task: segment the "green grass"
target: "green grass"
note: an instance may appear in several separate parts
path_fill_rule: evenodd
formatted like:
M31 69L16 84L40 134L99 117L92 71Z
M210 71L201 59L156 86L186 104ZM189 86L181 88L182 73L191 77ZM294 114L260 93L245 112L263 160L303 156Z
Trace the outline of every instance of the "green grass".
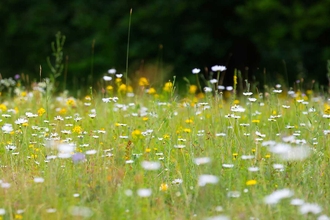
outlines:
M0 219L195 219L289 219L314 219L322 215L330 215L329 202L329 137L324 132L329 129L329 121L324 117L330 109L327 100L308 91L309 95L303 96L301 91L295 91L296 97L289 96L286 90L279 94L271 92L262 98L255 94L249 97L239 94L240 100L233 100L233 94L227 92L215 98L209 94L196 98L194 94L187 94L185 98L177 98L169 84L162 89L158 89L159 94L147 94L144 87L135 88L136 93L135 97L126 97L127 87L121 86L118 79L117 84L112 84L105 93L96 93L81 99L66 96L65 93L57 97L35 90L27 91L22 87L16 86L19 91L15 96L1 96L1 115L0 180L0 208L5 210ZM290 146L292 151L302 146L303 151L295 152L293 158L285 159L289 152L276 153L264 143L271 140L276 142L278 147L285 143ZM267 204L265 198L274 192L283 189L289 189L291 194L282 199L270 199L276 204ZM323 209L315 214L302 214L300 209L305 210L308 203L316 204ZM142 161L157 162L154 170L147 170L142 167ZM206 179L215 178L214 183L204 184L199 181L200 175L210 175ZM152 194L142 198L137 191L142 189L146 189ZM244 108L245 112L232 112L234 103ZM194 159L203 157L206 162L210 159L209 163L197 165ZM291 205L292 199L302 199L305 205ZM58 158L61 148L68 151L67 158ZM118 101L103 102L102 98L118 96ZM295 142L305 140L305 144L284 142L288 136ZM72 161L76 155L86 159L76 162ZM69 151L68 143L73 143L76 149ZM27 119L21 124L15 124L19 118ZM274 164L281 164L284 169L275 169ZM255 172L248 171L251 166L259 170ZM248 101L252 97L258 98L255 102ZM26 112L32 112L34 116L27 116ZM61 116L62 120L55 120L55 116ZM40 183L36 182L36 177L42 178ZM305 157L298 161L297 156ZM9 128L8 132L4 132L4 128ZM244 159L248 154L252 158Z

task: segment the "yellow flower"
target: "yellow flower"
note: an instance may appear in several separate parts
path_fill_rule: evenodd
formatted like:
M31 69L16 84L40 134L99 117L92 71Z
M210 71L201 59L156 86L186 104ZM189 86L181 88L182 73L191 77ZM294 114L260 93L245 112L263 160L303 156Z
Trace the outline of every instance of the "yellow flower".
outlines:
M118 89L118 92L125 93L126 93L127 89L127 86L125 84L121 84Z
M163 137L165 139L169 139L170 137L170 135L166 134L164 134Z
M15 214L14 217L16 219L23 219L23 216L19 214Z
M252 119L252 123L259 123L261 121L257 119L254 119L253 121Z
M37 112L39 116L42 116L46 111L44 108L40 108Z
M61 108L59 112L59 114L63 115L66 114L67 110L65 108Z
M233 103L237 105L241 102L238 100L234 100L234 102Z
M76 133L80 134L82 131L82 130L81 126L77 125L79 126L75 126L72 130L75 134Z
M144 121L148 121L148 117L143 117L142 120Z
M119 83L123 80L120 78L116 78L115 82L118 83Z
M246 183L247 187L248 186L256 185L257 183L257 181L255 180L248 180Z
M197 94L197 98L199 99L203 99L205 96L205 94L201 92Z
M189 88L189 93L191 94L195 94L197 90L198 87L195 85L190 85Z
M169 82L165 83L165 84L163 88L164 91L167 92L171 92L173 87L173 86L172 82Z
M5 112L7 109L6 105L4 104L0 104L0 110L3 112Z
M224 97L225 99L229 99L231 96L231 92L229 91L224 91Z
M153 95L151 94L156 94L156 90L152 87L150 88L149 89L147 93Z
M23 127L27 127L28 125L28 123L23 123L22 125Z
M139 86L148 86L149 84L148 80L146 79L148 78L142 77L139 79Z
M128 86L127 88L127 92L132 93L133 91L133 87L132 86Z
M106 87L107 92L108 91L112 91L113 90L113 86L109 85Z
M160 191L167 191L168 189L168 185L166 183L162 183L160 187Z
M308 95L312 95L313 93L313 91L311 90L307 90L306 93Z
M238 153L233 153L234 160L235 159L236 159L238 155Z
M70 106L75 106L75 100L73 98L69 98L66 102L67 105Z
M187 119L186 118L185 123L190 124L194 123L193 122L193 120L191 119Z
M141 131L137 129L133 131L132 134L133 138L137 138L141 137Z
M270 154L266 154L265 157L266 158L270 158L272 156Z
M28 92L25 91L21 92L21 96L24 97L28 96L27 95L27 93Z
M326 104L324 104L324 113L326 114L330 114L330 105ZM0 108L1 110L1 106Z
M191 129L187 128L186 128L182 130L185 132L188 133L192 132L191 131Z
M150 148L146 148L145 152L148 153L152 152L151 151L151 149Z

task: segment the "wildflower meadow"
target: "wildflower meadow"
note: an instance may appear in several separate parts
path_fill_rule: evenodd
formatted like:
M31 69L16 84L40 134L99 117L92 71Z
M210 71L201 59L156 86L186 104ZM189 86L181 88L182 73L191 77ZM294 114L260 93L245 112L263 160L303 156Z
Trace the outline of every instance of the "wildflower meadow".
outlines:
M297 82L293 88L274 83L261 90L245 81L235 74L233 78L233 85L222 86L222 75L226 68L222 66L213 66L214 78L204 82L199 81L200 68L191 71L193 82L188 81L179 91L176 80L164 81L161 86L153 86L153 82L145 75L128 84L123 76L111 68L100 81L100 88L91 88L84 96L76 97L65 91L52 92L57 87L51 80L43 79L27 84L20 75L13 79L1 79L0 114L1 137L0 158L0 219L194 219L218 220L237 219L314 219L323 220L330 219L329 197L330 187L329 165L330 103L325 92L304 86L303 82Z

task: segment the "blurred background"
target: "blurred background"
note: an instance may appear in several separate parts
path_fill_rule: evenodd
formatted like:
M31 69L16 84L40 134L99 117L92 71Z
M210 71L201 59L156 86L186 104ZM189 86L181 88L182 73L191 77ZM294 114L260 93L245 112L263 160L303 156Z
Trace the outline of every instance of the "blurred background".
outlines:
M327 61L330 57L330 0L299 1L273 0L223 0L219 1L209 0L196 0L192 1L178 0L156 0L152 1L122 0L118 1L102 0L28 0L1 0L0 5L0 71L2 78L13 77L17 74L28 74L32 78L39 80L40 65L42 69L42 77L46 77L51 72L47 62L47 56L54 63L51 46L57 32L61 32L66 38L63 50L64 54L63 58L64 68L60 80L66 73L68 85L75 82L81 85L90 85L103 76L111 68L116 68L118 73L125 73L129 14L130 9L132 9L129 63L129 78L134 79L141 76L145 76L154 80L169 80L175 74L180 81L183 77L192 78L191 68L200 68L205 75L213 65L224 65L228 68L225 78L227 84L231 84L235 67L240 70L244 78L261 83L265 81L292 85L295 80L314 80L327 85Z

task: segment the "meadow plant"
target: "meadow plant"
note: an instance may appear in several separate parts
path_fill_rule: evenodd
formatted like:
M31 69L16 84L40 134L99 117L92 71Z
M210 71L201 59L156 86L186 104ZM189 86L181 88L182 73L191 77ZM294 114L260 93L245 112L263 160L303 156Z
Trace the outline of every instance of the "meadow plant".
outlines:
M1 142L0 151L0 219L222 219L329 219L329 150L328 145L330 109L329 101L311 90L288 90L278 85L268 92L261 94L249 89L241 94L234 94L235 86L218 85L199 89L200 84L190 84L184 97L177 95L175 82L165 82L162 87L154 88L146 76L136 81L138 85L130 85L121 80L123 74L118 74L115 69L111 69L102 79L103 89L81 98L70 96L64 92L57 96L49 95L43 82L36 83L29 89L19 86L19 81L13 81L19 91L12 96L1 96L0 111ZM218 100L211 94L215 89L218 94ZM193 69L192 74L198 74L200 69ZM215 70L222 72L223 68Z

